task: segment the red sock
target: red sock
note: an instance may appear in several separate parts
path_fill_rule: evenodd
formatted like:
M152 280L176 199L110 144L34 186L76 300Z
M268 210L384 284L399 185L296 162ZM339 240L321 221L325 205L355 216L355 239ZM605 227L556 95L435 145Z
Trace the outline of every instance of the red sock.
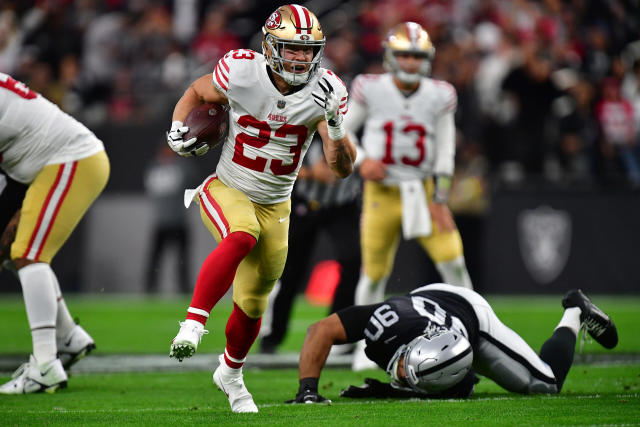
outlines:
M208 255L199 272L190 306L186 318L196 320L204 325L212 308L228 290L232 284L239 264L256 244L256 239L251 235L245 232L233 232L223 239L213 251Z
M239 368L243 366L246 356L257 337L260 329L261 322L261 318L255 319L249 318L234 302L234 307L227 323L225 333L227 340L224 356L226 364L232 368Z

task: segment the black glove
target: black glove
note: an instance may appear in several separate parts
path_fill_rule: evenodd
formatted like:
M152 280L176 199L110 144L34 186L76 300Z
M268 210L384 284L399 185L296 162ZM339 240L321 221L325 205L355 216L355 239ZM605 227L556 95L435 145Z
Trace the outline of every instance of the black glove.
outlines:
M365 378L365 384L361 386L356 386L350 385L348 389L340 391L340 397L361 398L412 398L435 399L466 398L472 397L474 386L479 380L475 375L474 370L470 371L461 382L448 389L436 394L430 394L419 392L407 387L404 387L389 383L385 383L373 378Z
M380 398L423 398L428 397L426 394L417 392L409 388L401 387L394 387L389 383L385 383L373 378L365 378L365 384L361 386L356 386L350 385L348 389L340 391L340 396L354 398L367 398L371 397Z
M294 399L288 400L284 403L291 404L299 403L310 404L318 403L325 404L332 404L331 400L328 399L318 394L317 388L318 382L318 378L305 378L300 380L299 390Z

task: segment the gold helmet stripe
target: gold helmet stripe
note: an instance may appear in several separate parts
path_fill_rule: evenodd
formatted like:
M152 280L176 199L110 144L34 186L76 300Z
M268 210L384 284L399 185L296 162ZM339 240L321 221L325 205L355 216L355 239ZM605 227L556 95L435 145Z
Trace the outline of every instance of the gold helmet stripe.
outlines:
M296 28L296 33L299 34L304 31L303 35L304 34L311 34L312 26L313 24L312 19L307 8L300 6L296 4L289 5L292 11L294 19L294 25Z

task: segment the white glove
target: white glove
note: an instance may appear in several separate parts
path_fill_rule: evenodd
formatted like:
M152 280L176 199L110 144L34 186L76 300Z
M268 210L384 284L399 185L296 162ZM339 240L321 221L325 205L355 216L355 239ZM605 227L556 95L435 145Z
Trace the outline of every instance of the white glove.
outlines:
M345 136L346 132L342 125L343 121L343 117L340 111L340 101L329 81L325 78L323 78L324 84L321 82L317 82L324 94L312 93L312 95L317 105L324 109L325 115L328 125L329 136L335 141L341 139Z
M182 121L173 121L172 123L171 130L167 134L167 142L171 149L182 157L189 157L195 155L200 156L205 154L209 150L209 146L205 143L196 144L197 138L193 137L184 142L183 135L188 132L189 127L183 125Z

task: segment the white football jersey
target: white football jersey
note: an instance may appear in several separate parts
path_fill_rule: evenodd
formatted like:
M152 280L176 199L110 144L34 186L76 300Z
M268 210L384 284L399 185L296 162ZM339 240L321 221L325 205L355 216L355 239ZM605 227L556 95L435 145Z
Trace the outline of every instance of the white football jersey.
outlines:
M0 166L10 177L24 184L30 184L45 165L63 163L88 157L104 149L102 142L86 127L45 98L30 89L22 83L5 74L0 73Z
M273 204L288 200L304 156L320 121L325 119L324 110L313 101L312 92L322 93L317 80L327 78L341 100L341 110L343 114L347 111L347 89L335 74L322 67L303 88L289 95L282 95L270 80L267 70L268 65L263 55L251 50L241 49L228 52L218 63L212 75L212 81L216 88L228 97L230 108L230 131L224 144L216 172L220 180L226 185L242 191L254 202L262 204Z
M400 182L417 179L424 179L436 173L451 175L453 171L453 156L455 152L455 139L452 135L445 138L436 138L435 131L439 119L449 113L452 119L457 103L457 96L454 88L449 83L428 78L422 78L418 90L407 97L395 85L392 74L376 74L358 75L353 81L351 103L358 103L358 110L364 109L362 116L364 123L361 145L367 156L385 163L387 175L383 183L392 186ZM354 132L362 123L353 123L347 115L345 124L350 132Z

